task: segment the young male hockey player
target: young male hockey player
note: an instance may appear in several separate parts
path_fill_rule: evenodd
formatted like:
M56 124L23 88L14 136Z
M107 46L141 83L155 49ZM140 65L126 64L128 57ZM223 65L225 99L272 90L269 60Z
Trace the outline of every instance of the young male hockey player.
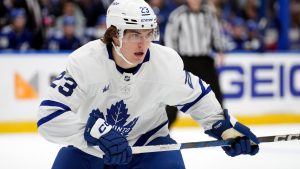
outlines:
M170 144L176 143L169 135L167 116L165 110L165 105L175 105L182 111L188 113L205 128L205 133L218 139L236 138L231 146L223 148L228 155L233 156L244 154L255 155L258 151L259 142L254 134L245 126L236 121L227 111L223 111L209 85L197 77L183 70L183 63L179 56L174 50L157 44L151 43L157 35L157 29L156 16L148 4L142 0L115 0L110 6L107 12L107 24L108 28L103 39L92 41L71 53L64 72L57 77L50 86L49 91L40 105L38 115L38 132L49 141L69 146L61 148L53 164L53 169L131 169L135 168L148 169L181 169L185 168L182 156L180 151L138 154L132 155L131 147L136 146Z

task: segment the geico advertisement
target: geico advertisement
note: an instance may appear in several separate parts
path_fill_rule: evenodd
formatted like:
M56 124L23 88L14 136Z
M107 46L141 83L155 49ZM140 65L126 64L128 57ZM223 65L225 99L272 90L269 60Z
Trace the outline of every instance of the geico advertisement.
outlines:
M300 113L300 107L296 105L300 104L300 54L293 54L288 53L284 54L226 54L225 61L223 66L219 68L219 73L221 82L221 86L225 99L224 107L229 109L233 114L247 114L288 113ZM45 94L50 83L55 77L65 69L67 54L0 54L0 121L32 120L36 119L37 109L42 98Z
M286 53L284 54L229 54L225 59L225 64L219 68L219 72L222 90L225 98L225 107L237 113L257 114L266 113L300 113L300 108L298 105L300 102L300 54Z

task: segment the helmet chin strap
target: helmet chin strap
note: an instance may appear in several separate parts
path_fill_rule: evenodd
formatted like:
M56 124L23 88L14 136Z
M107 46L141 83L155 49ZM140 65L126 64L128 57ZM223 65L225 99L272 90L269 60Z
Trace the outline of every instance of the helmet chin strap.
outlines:
M119 38L120 46L116 46L112 41L112 44L116 52L126 63L130 65L134 65L134 64L127 60L123 54L122 55L120 48L121 50L122 44L122 38L123 37Z

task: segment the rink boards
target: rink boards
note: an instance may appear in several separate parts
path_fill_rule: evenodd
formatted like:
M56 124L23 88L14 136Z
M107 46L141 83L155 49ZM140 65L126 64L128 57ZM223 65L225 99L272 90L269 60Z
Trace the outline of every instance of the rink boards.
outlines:
M238 119L246 123L253 124L286 123L300 123L300 106L296 105L300 103L300 53L278 53L256 54L252 53L242 54L226 54L224 65L219 68L219 73L221 82L221 86L225 99L224 107L229 109ZM64 65L67 58L67 53L54 54L56 53L2 53L0 56L0 132L36 131L36 110L40 101L52 79L64 70ZM198 125L190 119L188 115L181 115L176 125L181 127Z

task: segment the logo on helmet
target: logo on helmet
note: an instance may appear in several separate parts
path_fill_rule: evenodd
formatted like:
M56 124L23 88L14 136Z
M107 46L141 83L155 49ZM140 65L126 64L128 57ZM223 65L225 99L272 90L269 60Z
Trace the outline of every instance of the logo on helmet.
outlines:
M153 21L153 19L141 19L141 22L149 22Z

